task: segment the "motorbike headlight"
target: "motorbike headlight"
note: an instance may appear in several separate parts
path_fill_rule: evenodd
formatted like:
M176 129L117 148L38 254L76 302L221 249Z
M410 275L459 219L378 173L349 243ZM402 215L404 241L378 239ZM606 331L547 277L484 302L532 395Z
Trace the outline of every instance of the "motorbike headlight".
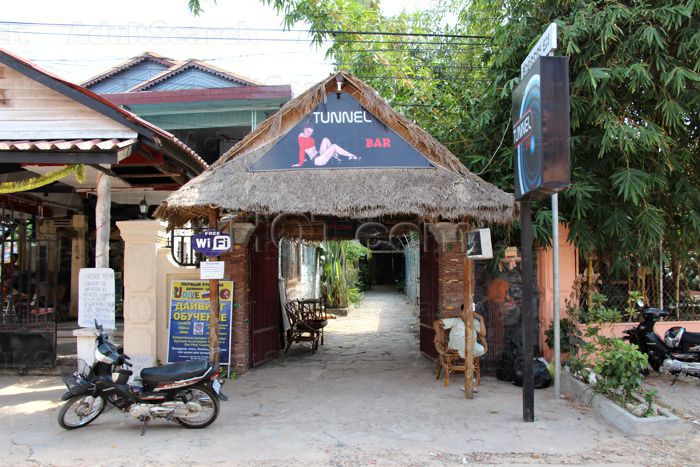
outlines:
M116 359L113 352L112 352L107 349L103 348L100 344L95 350L94 356L96 360L103 363L110 364L114 363Z

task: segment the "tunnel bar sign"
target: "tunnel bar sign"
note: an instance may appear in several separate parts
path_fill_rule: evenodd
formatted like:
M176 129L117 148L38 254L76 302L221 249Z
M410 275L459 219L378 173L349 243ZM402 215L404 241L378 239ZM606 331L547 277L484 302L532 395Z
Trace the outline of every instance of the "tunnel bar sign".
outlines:
M255 162L250 166L249 171L308 170L356 168L433 168L432 163L400 136L363 107L355 98L346 93L334 93L327 93L326 99L289 131Z
M515 181L515 199L537 199L562 190L570 184L569 138L569 97L568 58L543 56L538 58L530 67L513 94L512 120L515 157L514 163Z

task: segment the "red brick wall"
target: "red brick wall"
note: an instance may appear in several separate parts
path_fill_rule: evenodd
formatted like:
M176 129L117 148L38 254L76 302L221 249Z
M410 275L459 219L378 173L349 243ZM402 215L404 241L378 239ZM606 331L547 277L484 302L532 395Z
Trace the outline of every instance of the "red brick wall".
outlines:
M225 262L225 274L229 279L234 281L234 296L233 327L231 347L231 357L232 369L239 375L244 373L249 369L250 355L250 331L249 327L250 319L250 283L249 279L250 267L250 258L248 245L235 244L232 250L221 256L221 260Z
M453 311L459 311L460 307L463 302L464 296L463 278L464 270L464 260L463 245L458 242L438 245L438 285L439 289L438 304L438 314Z

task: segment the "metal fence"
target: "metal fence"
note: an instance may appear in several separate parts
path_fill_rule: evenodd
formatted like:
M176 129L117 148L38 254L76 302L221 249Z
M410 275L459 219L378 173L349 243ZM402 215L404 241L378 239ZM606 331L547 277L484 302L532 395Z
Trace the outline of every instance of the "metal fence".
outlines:
M0 304L0 367L21 369L40 366L52 366L56 358L56 343L57 332L56 317L60 304L57 300L57 259L58 243L57 239L41 239L37 237L38 218L26 218L22 215L9 211L0 216Z
M607 297L606 306L617 309L624 313L625 309L630 306L629 302L630 292L635 291L640 293L643 300L648 306L663 308L670 310L674 319L681 320L700 320L700 267L696 264L691 264L684 268L677 268L673 269L664 265L662 275L658 274L660 268L640 268L632 274L625 276L608 272L603 262L598 260L584 260L580 262L581 266L578 284L580 294L579 299L579 305L585 309L590 305L590 294L599 293Z

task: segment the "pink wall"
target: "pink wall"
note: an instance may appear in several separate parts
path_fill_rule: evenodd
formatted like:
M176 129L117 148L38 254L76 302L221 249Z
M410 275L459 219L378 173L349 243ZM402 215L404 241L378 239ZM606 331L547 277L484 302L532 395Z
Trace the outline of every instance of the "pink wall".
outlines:
M539 295L539 343L542 355L550 361L553 357L553 351L546 345L545 332L550 326L553 320L553 277L552 248L537 250L537 275ZM559 230L560 275L560 313L562 320L566 315L566 308L565 301L569 298L578 269L578 256L574 246L567 242L568 230L564 225L560 225ZM700 332L700 321L668 321L656 323L655 330L660 337L670 328L676 326L681 326L692 332ZM638 324L635 322L607 324L601 327L601 334L607 337L622 337L624 330L634 327Z
M700 321L665 321L656 323L654 330L662 339L664 334L669 328L676 326L685 327L687 331L696 332L700 332ZM637 326L638 322L626 322L624 323L615 323L602 325L600 334L606 337L623 337L623 331Z
M545 343L545 332L550 326L554 318L553 303L553 259L552 248L537 250L537 276L539 295L539 343L543 356L549 360L553 359L553 352ZM578 269L578 257L575 247L567 242L568 228L561 223L559 229L560 297L559 304L561 318L566 317L565 302L571 293Z

